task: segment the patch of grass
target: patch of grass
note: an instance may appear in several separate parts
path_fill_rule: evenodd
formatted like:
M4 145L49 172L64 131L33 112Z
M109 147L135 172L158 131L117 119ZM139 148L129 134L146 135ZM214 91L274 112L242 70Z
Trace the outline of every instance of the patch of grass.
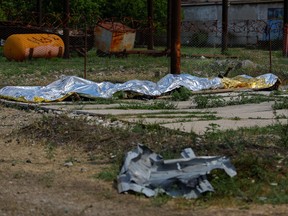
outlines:
M265 127L240 128L237 130L219 130L219 125L215 124L210 124L202 137L192 133L187 133L163 128L158 124L149 124L145 125L140 122L124 129L120 128L116 129L87 125L85 121L80 119L76 121L63 116L52 117L52 116L40 120L25 128L21 128L18 134L24 134L26 139L30 137L33 141L48 143L52 138L56 148L64 145L76 145L93 156L93 162L97 162L99 158L110 159L105 162L111 164L93 177L101 180L111 182L115 180L120 169L123 159L125 153L133 148L139 143L144 144L167 159L175 158L179 158L180 152L187 147L191 147L197 156L211 156L218 155L228 156L235 167L238 174L232 178L228 176L221 170L215 170L208 176L210 182L215 189L214 193L203 194L202 198L198 199L199 204L219 203L229 200L228 204L232 202L243 206L248 203L270 203L277 204L287 202L288 157L287 159L288 150L287 146L288 128L287 124L275 124ZM162 206L169 201L170 197L159 197L151 200L152 205ZM50 187L53 185L53 173L46 175L42 182L45 186ZM111 160L110 156L112 154L117 156Z
M167 204L168 201L171 200L171 197L167 196L169 195L163 194L158 194L158 195L152 198L151 200L151 204L154 206L160 207L166 204Z
M272 105L272 107L274 110L287 109L288 109L288 98L286 97L284 97L280 100L282 101L275 101L275 104Z
M243 93L236 97L232 97L228 99L226 99L222 96L216 95L197 95L193 97L193 99L196 104L196 108L202 109L205 108L222 107L227 106L244 104L255 103L259 103L269 101L274 101L273 97L257 94L249 94Z
M115 180L115 179L117 175L116 176L113 172L106 170L107 171L102 171L98 174L97 175L96 177L99 179L106 181L111 181Z
M185 121L185 119L187 119L186 121L190 121L192 118L200 120L214 120L221 119L221 117L217 117L216 115L213 115L213 112L183 112L179 111L181 112L163 112L147 114L143 116L143 114L141 117L149 118L168 119L166 118L173 119L179 119L175 122L179 121L180 122Z
M113 94L113 99L122 99L126 98L126 93L123 91L119 91Z
M244 155L248 153L254 152L255 156L257 155L261 155L261 157L269 157L275 155L277 151L282 156L283 147L285 149L288 144L288 128L287 124L282 124L278 123L266 127L262 127L240 128L237 130L224 130L226 131L219 130L219 125L213 123L209 125L209 126L203 136L202 142L203 148L199 148L205 153L206 149L213 155L223 155L240 158ZM278 160L273 163L277 164Z
M49 171L47 172L46 172L42 175L40 177L39 182L46 187L49 188L53 186L55 180L56 174L54 171Z
M243 128L236 130L218 131L218 125L212 124L207 130L203 137L207 151L212 152L217 155L228 155L232 158L232 163L236 168L238 174L233 178L228 177L222 170L213 170L210 177L211 183L215 189L215 193L206 194L203 199L208 199L208 203L217 200L221 200L225 199L232 200L238 199L242 203L274 203L280 204L287 202L287 186L283 184L287 179L287 164L286 147L283 148L283 140L287 140L288 128L286 124L276 124L261 128L257 127L249 128Z
M255 155L255 153L243 153L233 160L233 163L237 169L237 176L231 178L225 174L222 170L213 170L209 176L211 184L212 184L215 190L215 193L211 193L207 196L204 197L210 201L214 201L218 199L233 198L242 202L243 203L273 203L275 198L278 204L285 203L287 196L286 192L288 188L286 185L283 187L282 182L287 178L287 174L282 175L283 171L279 172L275 166L275 165L270 162L275 160L275 158L261 155Z
M89 153L94 160L93 163L98 163L98 161L103 161L103 158L109 161L114 162L121 161L126 153L127 149L131 149L139 143L147 145L152 149L161 153L170 149L173 151L187 145L192 142L193 142L195 134L187 134L186 136L182 136L183 132L167 129L162 127L158 124L151 124L145 125L140 122L136 124L132 124L124 128L116 128L106 127L99 125L90 125L84 118L75 120L63 115L49 117L41 119L26 127L21 129L18 134L20 136L24 139L31 139L36 140L44 145L44 146L49 145L50 140L53 140L53 147L55 143L56 148L60 146L67 146L72 145L81 148ZM110 154L116 155L111 159Z
M172 109L176 109L177 105L174 103L173 103L170 101L158 100L160 101L155 100L157 101L152 101L154 102L150 104L144 103L140 103L134 102L136 103L130 103L120 104L120 106L115 108L119 109L125 109L123 110L131 109L144 109L151 110Z
M241 118L236 116L237 117L230 118L233 120L237 120L235 121L241 120Z
M156 58L151 56L141 55L130 55L126 58L118 58L114 56L105 58L97 56L95 48L88 51L86 64L87 72L87 79L97 82L108 81L117 83L135 79L143 80L158 81L160 77L154 75L154 72L160 72L164 75L169 73L169 59L165 56ZM1 85L46 85L60 78L62 75L83 77L84 60L76 54L69 59L54 58L50 59L37 59L27 60L23 62L19 62L7 61L5 57L0 58L1 67L0 71ZM226 61L222 64L218 64L219 59L208 58L204 59L189 57L183 57L181 63L181 69L186 73L198 76L210 77L214 77L218 75L220 71L225 71L232 61L235 66L239 61L248 59L257 65L257 68L251 67L243 69L235 67L231 74L233 76L244 74L254 76L269 72L269 54L267 51L241 48L229 48L229 56L237 56L240 58L234 59L222 59ZM288 71L287 60L281 56L279 51L272 51L273 73L286 83L288 78L287 71ZM221 48L213 48L181 47L181 51L183 55L207 55L221 54ZM166 49L162 47L154 47L157 49Z
M112 181L116 180L117 176L119 173L119 167L114 165L114 166L112 165L107 168L103 168L102 171L94 175L93 178L95 178L105 181Z
M288 148L288 119L286 124L282 124L280 123L274 125L274 131L275 129L278 133L279 138L280 136L280 142L279 140L278 146L286 148Z
M160 124L153 123L149 124L144 124L141 122L137 122L131 129L132 132L134 132L142 134L149 132L156 132L160 130L161 130L161 128Z
M117 99L115 98L92 98L88 99L89 103L92 104L113 104L117 103ZM85 102L87 101L86 99ZM81 105L81 102L80 103Z
M47 142L45 146L46 157L49 159L53 159L55 157L56 151L56 144L52 142Z

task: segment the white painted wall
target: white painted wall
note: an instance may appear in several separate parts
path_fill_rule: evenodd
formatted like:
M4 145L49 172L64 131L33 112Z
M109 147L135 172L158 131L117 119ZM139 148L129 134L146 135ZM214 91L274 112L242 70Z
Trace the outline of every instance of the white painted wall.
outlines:
M244 20L263 20L263 28L268 18L268 8L283 8L283 4L279 3L275 3L271 4L256 4L230 5L228 11L229 29L229 35L233 35L229 40L229 44L255 44L259 40L263 39L263 33L257 32L259 33L246 31L240 32L231 31L231 29L236 29L231 26L235 23L238 23L242 21L244 26L245 24ZM213 21L217 21L217 29L219 29L219 33L209 33L208 38L208 45L221 45L221 31L222 9L222 5L214 5L196 6L184 7L182 8L184 20L183 21L194 21L204 22ZM191 38L194 33L182 31L182 43L184 44L188 42L193 44L193 40L191 43Z

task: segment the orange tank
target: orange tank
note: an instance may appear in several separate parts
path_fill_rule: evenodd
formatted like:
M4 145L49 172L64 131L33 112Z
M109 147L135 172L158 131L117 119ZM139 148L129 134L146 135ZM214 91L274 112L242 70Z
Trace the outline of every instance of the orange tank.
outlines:
M62 39L58 36L54 34L14 34L9 36L5 42L4 47L4 56L9 60L22 61L26 59L37 58L46 58L59 57L63 57L64 51L64 43Z

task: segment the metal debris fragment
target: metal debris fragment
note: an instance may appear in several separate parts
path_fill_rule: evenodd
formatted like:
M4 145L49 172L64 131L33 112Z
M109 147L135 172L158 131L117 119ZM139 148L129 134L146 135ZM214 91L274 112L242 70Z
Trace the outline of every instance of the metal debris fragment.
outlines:
M235 176L236 174L235 168L227 157L211 156L197 157L191 148L184 149L181 154L182 158L168 160L164 160L161 155L155 153L147 147L139 144L134 150L128 152L118 178L118 191L119 193L131 191L142 193L148 197L153 197L160 193L165 193L174 197L184 197L190 199L199 197L203 192L214 191L212 186L207 179L206 176L212 169L224 169L227 174L231 177Z

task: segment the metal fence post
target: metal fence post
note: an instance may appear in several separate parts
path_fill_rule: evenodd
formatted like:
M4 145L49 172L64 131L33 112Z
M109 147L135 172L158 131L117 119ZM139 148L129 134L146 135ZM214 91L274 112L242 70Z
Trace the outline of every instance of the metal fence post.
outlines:
M63 35L65 47L64 56L64 58L70 58L70 53L69 48L70 44L69 37L69 28L67 26L69 22L70 16L70 4L69 0L64 0L64 4L63 6L64 10L63 11L64 15L63 26Z
M154 0L147 0L148 23L149 28L148 45L148 50L153 50L154 48L154 38L153 31L154 31L153 27L153 23L154 19L153 21L154 5Z
M172 22L171 31L171 60L170 64L171 73L174 74L181 74L180 70L181 52L181 45L180 41L181 27L181 0L175 0L173 1L172 2L172 9L171 18Z
M228 0L222 0L222 49L221 51L223 55L224 53L227 49L228 33Z
M283 24L283 57L288 57L288 0L284 0L283 11L284 9Z
M42 1L43 0L37 0L37 22L38 26L41 26L42 25L43 13L42 4L43 6Z
M166 42L167 50L171 50L171 12L172 14L171 10L172 10L171 4L172 0L166 0L168 1L167 4L167 40Z

